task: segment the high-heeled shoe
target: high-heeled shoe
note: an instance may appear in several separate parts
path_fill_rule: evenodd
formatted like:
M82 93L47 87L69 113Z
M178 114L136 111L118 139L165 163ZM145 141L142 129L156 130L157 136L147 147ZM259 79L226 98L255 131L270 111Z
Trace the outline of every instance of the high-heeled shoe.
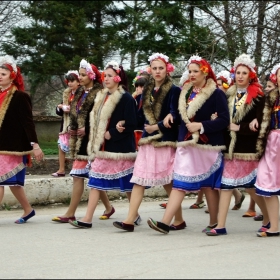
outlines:
M21 224L25 223L36 214L34 208L29 214L16 220L15 223L17 224Z

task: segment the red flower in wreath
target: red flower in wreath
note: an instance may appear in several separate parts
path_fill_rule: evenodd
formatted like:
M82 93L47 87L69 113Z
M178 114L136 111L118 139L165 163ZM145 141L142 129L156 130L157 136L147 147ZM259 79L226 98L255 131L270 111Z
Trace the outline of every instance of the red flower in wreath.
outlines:
M251 79L253 79L257 77L256 73L251 71L250 70L249 77Z
M104 83L104 72L102 72L101 75L101 79Z
M203 65L200 67L200 69L204 74L208 74L209 70L207 66Z
M277 83L277 79L275 74L271 74L269 78L271 81L272 82L275 84Z

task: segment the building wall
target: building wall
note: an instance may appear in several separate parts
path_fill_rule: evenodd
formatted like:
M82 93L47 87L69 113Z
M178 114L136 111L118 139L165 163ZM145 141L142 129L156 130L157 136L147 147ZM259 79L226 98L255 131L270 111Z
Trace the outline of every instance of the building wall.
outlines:
M34 119L35 127L37 134L39 142L42 141L57 141L60 128L61 121L61 117L51 116L46 117L44 116L34 116L33 119Z

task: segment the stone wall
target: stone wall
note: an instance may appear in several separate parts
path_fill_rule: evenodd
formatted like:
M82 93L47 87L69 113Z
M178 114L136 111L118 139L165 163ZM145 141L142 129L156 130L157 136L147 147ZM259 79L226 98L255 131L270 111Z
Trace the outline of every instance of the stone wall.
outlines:
M69 203L71 196L73 184L73 179L69 175L65 177L58 178L54 178L50 176L42 177L44 176L37 176L27 175L24 188L29 202L33 205L40 205L56 203ZM148 198L166 198L167 196L165 191L162 186L157 186L146 190L144 196ZM5 187L5 195L1 204L6 205L10 207L20 207L19 203L13 195L8 187ZM109 201L122 199L126 198L126 194L118 191L107 191ZM81 201L88 201L89 189L87 186L87 180L85 180L84 187L84 192Z
M39 142L42 141L57 141L60 128L61 121L61 117L57 116L34 116L33 118L35 125L35 127Z

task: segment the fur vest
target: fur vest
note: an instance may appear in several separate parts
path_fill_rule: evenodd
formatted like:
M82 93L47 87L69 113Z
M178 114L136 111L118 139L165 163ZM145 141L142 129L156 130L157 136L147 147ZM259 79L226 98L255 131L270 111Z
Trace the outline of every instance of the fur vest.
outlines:
M86 148L88 140L89 126L89 114L93 106L94 102L97 92L102 89L102 85L98 83L95 83L92 88L88 93L86 97L80 105L79 112L77 112L77 105L79 101L85 93L84 87L79 87L75 94L75 96L72 102L69 115L69 126L71 130L76 130L79 128L85 127L86 135L82 137L71 136L69 142L69 153L72 159L88 160L88 156L86 152Z
M65 112L63 112L63 124L61 133L66 133L70 124L70 114ZM70 105L69 100L69 99L71 95L71 90L70 88L66 88L63 93L63 97L62 104L66 105ZM75 93L75 95L79 92L81 87L78 87Z
M107 88L102 90L97 93L93 108L90 114L90 130L89 141L87 149L89 155L89 159L92 160L96 157L101 158L106 158L116 160L123 159L132 160L136 160L136 151L134 134L134 130L137 124L137 114L135 101L129 93L125 92L121 85L117 90L108 96L108 98L105 103L105 100L109 91ZM111 143L109 151L107 150L100 150L105 140L104 135L107 130L110 132L111 136ZM121 120L125 120L125 132L119 133L116 129L116 123Z
M264 140L258 144L261 145L260 149L265 150L265 148L267 140L268 135L270 131L271 118L274 105L279 95L278 87L267 94L265 98L265 105L263 111L263 117L262 122L260 128L259 137Z
M255 132L251 131L249 127L250 122L255 118L257 118L259 123L262 127L262 131L266 130L268 123L266 122L262 122L263 118L263 111L265 99L264 96L259 95L255 98L248 105L245 101L238 109L235 114L233 114L234 106L236 99L237 89L236 85L232 85L226 93L228 99L228 103L230 115L230 122L240 125L240 130L235 132L236 131L227 131L225 135L227 139L227 150L225 154L225 159L232 159L234 158L242 160L259 160L262 155L264 151L264 133L261 133L261 131Z
M24 155L31 154L33 150L30 143L34 142L38 143L38 141L32 114L32 106L30 96L26 92L20 91L19 92L15 86L13 86L6 95L3 101L0 111L0 154L11 155L15 155L19 156Z
M142 108L145 119L145 123L151 125L158 124L159 130L151 134L149 134L144 130L142 137L138 143L139 146L147 144L150 144L156 147L162 147L167 146L176 147L176 143L178 132L178 123L174 123L173 127L170 129L166 129L163 124L163 120L172 110L171 108L173 107L173 112L175 112L174 119L179 118L178 107L178 101L180 92L180 88L174 85L171 78L167 76L164 82L160 87L155 95L153 102L151 102L151 96L155 86L155 80L151 77L144 87L142 95Z
M213 79L208 79L205 86L189 104L188 109L186 109L186 96L193 86L191 82L185 84L182 89L179 100L179 112L181 116L182 122L180 127L179 138L177 143L177 147L184 147L189 145L196 146L203 149L214 150L220 151L226 149L223 138L223 130L226 129L229 124L229 116L226 98L223 92L218 89L216 84ZM184 136L189 133L185 125L193 121L194 122L202 122L204 129L204 133L202 134L198 131L190 134L188 140L184 140ZM219 117L215 120L211 120L211 115L215 113L216 111ZM204 137L204 142L200 139Z

